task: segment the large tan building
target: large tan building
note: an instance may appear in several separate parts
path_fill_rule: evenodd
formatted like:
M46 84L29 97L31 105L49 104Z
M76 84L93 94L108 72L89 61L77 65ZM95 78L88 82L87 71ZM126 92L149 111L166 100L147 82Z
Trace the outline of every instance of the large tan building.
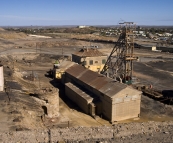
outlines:
M74 64L66 70L62 77L62 81L65 85L65 91L66 95L82 109L86 114L90 114L92 116L99 115L105 118L111 122L123 120L132 118L139 117L140 113L141 93L131 87L121 83L114 81L114 80L97 73L90 70L80 65L76 64Z
M84 66L89 69L96 72L100 72L104 66L105 63L107 59L107 55L106 55L101 52L96 48L90 48L84 47L86 48L83 48L79 51L73 54L72 55L72 61L77 63L83 66Z

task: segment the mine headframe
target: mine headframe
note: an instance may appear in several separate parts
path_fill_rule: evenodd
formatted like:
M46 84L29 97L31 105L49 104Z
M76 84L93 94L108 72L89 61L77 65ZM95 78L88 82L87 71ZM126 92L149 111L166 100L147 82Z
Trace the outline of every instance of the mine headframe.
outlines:
M133 53L134 51L134 36L133 32L135 29L135 24L132 22L126 22L122 23L118 23L121 25L120 31L121 29L121 33L119 37L117 42L116 42L114 47L109 56L101 72L101 74L103 74L109 77L124 83L131 84L132 79L133 67L133 60L137 60L137 57L134 57Z

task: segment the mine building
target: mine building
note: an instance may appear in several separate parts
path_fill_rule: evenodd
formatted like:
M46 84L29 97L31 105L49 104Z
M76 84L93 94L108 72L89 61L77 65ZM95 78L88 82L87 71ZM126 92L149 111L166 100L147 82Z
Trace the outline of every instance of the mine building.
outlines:
M94 117L98 115L103 117L111 122L123 120L138 117L140 116L140 114L141 92L134 89L126 84L120 83L112 79L93 71L92 71L85 67L77 64L73 64L67 69L65 71L62 77L62 82L65 86L65 92L66 96L79 106L85 113L90 115Z
M100 72L104 66L104 63L105 65L107 59L107 55L106 55L101 52L95 47L94 48L88 47L83 47L81 50L73 54L72 55L72 61L77 63L91 70L96 72Z
M96 48L90 48L84 47L79 51L73 54L72 55L72 61L63 61L59 63L54 63L54 72L55 78L60 80L65 86L65 92L66 96L79 106L83 112L92 116L93 117L99 116L105 118L111 122L124 120L132 118L140 117L141 92L125 84L119 82L114 79L107 77L104 75L100 74L100 72L104 66L107 59L107 55L105 55Z

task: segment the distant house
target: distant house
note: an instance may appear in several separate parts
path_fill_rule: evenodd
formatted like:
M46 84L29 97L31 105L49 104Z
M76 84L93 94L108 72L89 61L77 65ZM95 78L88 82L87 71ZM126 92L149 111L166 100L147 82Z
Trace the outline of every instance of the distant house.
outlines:
M157 36L153 35L154 34L150 33L148 35L150 39L152 39L157 40Z
M78 26L78 28L85 28L90 26L80 25L82 26Z
M168 36L172 36L172 34L170 33L166 33L163 35L170 37Z
M133 33L138 34L138 31L133 31Z
M144 34L146 32L142 31L139 31L139 34Z
M163 34L156 33L159 37L163 36Z

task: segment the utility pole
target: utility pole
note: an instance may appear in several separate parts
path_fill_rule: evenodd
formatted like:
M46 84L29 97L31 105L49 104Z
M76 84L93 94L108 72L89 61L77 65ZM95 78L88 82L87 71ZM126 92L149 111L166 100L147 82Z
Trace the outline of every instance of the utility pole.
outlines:
M37 52L37 42L36 44L36 54Z
M64 50L62 46L62 59L64 59Z

